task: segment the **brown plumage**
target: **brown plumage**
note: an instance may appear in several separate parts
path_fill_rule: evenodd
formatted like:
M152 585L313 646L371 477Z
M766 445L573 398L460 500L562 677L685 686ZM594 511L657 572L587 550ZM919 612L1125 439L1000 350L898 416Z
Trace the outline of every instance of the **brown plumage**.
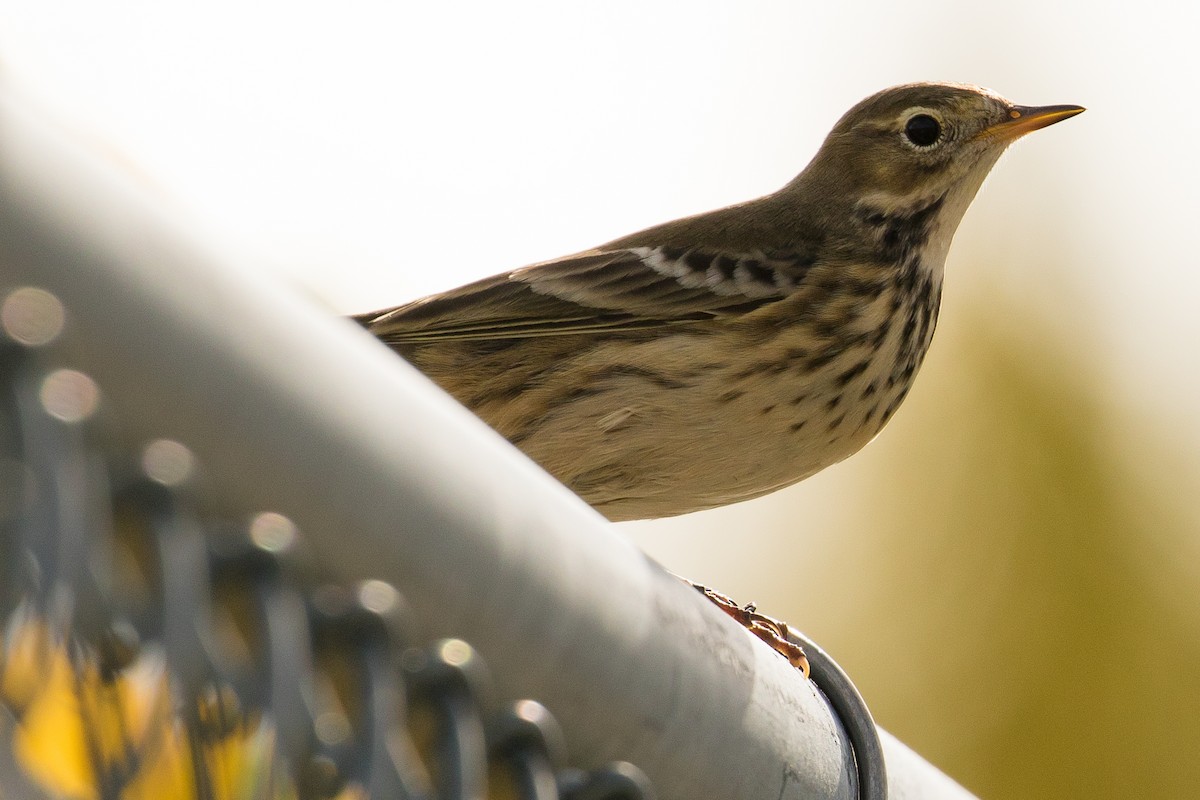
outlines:
M1028 108L1014 105L988 90L953 84L915 84L889 89L860 102L839 121L810 165L784 188L766 197L647 229L598 248L509 272L403 306L355 318L609 518L616 520L675 515L755 497L795 482L857 451L884 426L904 398L928 347L937 318L945 256L957 225L990 168L1013 138L1081 112L1078 106Z

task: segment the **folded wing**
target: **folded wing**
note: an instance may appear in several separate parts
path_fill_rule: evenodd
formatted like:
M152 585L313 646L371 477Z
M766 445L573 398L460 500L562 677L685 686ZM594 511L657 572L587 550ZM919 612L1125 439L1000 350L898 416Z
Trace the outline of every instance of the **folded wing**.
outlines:
M353 318L386 343L415 344L432 341L535 337L558 334L626 330L707 319L751 310L780 299L794 291L812 264L812 258L792 253L722 253L699 248L633 247L588 251L515 270L391 309L359 315Z

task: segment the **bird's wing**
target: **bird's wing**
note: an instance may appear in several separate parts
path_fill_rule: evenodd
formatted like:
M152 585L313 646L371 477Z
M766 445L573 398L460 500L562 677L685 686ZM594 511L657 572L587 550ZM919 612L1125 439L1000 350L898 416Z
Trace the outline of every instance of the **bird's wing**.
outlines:
M567 333L623 330L705 319L751 310L787 296L795 289L814 260L801 254L723 253L710 250L663 247L632 247L592 250L515 270L388 310L359 315L354 318L382 340L394 344L446 340L524 338Z

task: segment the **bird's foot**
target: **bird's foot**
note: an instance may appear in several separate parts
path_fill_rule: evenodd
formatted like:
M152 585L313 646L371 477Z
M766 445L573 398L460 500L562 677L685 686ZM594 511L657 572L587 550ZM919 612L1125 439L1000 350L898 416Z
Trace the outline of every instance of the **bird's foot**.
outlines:
M788 639L788 623L757 612L755 605L751 603L740 606L730 598L706 586L686 581L719 608L785 658L792 666L801 671L807 679L810 674L809 663L803 648Z

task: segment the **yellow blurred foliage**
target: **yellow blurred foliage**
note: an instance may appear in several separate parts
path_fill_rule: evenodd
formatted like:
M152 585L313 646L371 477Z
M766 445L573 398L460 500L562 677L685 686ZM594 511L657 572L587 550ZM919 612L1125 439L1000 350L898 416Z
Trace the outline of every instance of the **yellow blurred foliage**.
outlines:
M260 719L237 718L233 724L217 724L221 711L214 706L225 698L200 702L198 710L204 741L192 741L178 716L160 659L146 655L126 670L106 678L78 643L63 643L37 617L22 614L8 632L0 684L2 699L17 721L11 741L16 761L34 783L53 795L80 800L100 798L102 785L115 786L124 800L149 800L166 797L186 800L202 795L227 800L238 798L294 798L297 793L273 757L273 730ZM337 796L343 800L361 797L361 790L351 785ZM208 787L207 793L197 791L198 780Z

